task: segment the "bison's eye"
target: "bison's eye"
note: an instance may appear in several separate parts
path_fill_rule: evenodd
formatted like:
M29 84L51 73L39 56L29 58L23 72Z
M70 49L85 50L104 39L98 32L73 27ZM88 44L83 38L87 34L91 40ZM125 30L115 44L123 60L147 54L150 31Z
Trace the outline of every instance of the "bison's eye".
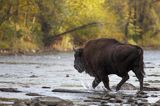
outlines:
M75 57L74 63L74 67L77 71L81 73L82 72L85 70L83 61L82 60L80 57Z
M74 56L77 57L81 57L83 53L83 49L81 47L79 50L78 48L75 52Z

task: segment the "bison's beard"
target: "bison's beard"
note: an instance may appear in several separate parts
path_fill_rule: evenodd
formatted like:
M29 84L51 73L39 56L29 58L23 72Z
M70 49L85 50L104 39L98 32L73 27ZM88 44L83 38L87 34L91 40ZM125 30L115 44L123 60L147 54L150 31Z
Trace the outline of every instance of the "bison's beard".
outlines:
M85 69L84 68L82 65L74 65L74 68L80 73L84 72Z

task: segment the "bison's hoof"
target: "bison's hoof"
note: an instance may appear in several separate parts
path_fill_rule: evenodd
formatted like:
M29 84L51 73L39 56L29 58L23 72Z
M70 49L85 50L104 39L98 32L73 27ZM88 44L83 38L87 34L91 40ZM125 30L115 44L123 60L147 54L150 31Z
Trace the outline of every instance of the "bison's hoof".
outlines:
M96 88L92 86L93 90L94 89Z
M96 85L92 84L92 88L95 89L96 87Z
M111 91L113 91L109 88L108 90Z
M98 85L99 84L93 81L92 86L94 90Z
M144 92L145 91L141 90L136 93L137 94L144 94Z

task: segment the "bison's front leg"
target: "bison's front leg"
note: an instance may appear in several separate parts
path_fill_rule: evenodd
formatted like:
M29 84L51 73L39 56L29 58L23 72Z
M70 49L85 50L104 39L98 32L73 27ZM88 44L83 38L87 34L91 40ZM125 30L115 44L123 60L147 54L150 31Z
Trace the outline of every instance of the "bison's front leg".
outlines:
M96 77L92 83L92 87L95 89L101 81L102 80L100 80L97 78Z
M121 86L129 79L129 75L128 74L124 76L123 76L121 81L119 83L116 88L116 91L120 90Z
M110 87L109 86L109 80L108 76L104 76L106 77L102 77L102 80L105 87L106 88L111 91Z

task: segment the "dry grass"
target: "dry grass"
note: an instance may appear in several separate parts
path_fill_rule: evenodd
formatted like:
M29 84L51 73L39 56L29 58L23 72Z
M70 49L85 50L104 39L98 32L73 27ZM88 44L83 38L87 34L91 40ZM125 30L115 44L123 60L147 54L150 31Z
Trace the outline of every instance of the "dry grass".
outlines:
M72 50L73 46L71 41L71 37L69 36L64 36L61 41L56 42L58 43L53 44L53 46L52 47L57 50L60 51L68 51Z

